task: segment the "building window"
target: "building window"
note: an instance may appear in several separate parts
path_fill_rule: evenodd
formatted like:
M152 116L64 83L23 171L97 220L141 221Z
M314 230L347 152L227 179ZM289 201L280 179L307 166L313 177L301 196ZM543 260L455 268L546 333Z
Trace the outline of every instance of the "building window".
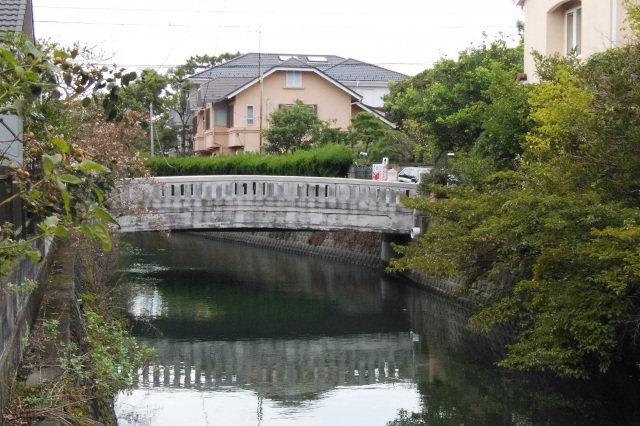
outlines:
M211 109L209 108L208 107L205 111L205 121L204 130L209 130L211 127L210 123L211 121Z
M582 15L581 7L577 7L566 10L566 54L573 52L580 56L581 52L581 13Z
M286 74L286 87L301 87L302 85L302 72L300 71L287 71Z
M253 105L248 105L247 108L246 119L247 117L247 125L253 125L254 123L254 109Z
M214 121L215 127L229 127L228 124L229 124L228 119L228 109L226 108L216 108L215 111L214 117Z

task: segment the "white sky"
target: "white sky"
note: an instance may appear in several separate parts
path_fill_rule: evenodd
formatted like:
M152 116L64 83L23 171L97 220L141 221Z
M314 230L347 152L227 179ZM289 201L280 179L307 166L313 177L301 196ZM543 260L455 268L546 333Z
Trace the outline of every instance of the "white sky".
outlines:
M226 52L253 52L328 55L332 54L357 59L410 75L432 67L433 63L445 55L456 59L458 51L482 40L483 30L492 40L500 31L515 41L517 19L523 20L523 12L509 0L321 0L108 0L33 0L36 37L69 45L77 41L113 56L108 62L125 67L164 69L184 63L191 55L205 54L216 55Z

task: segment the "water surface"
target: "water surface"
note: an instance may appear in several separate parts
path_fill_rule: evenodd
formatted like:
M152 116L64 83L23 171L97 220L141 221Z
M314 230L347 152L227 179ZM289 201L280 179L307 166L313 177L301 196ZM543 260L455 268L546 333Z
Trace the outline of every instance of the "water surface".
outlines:
M368 268L238 244L201 239L191 235L175 233L168 239L153 232L128 235L122 259L122 274L116 278L119 287L127 290L123 304L138 340L157 349L159 367L141 372L133 391L119 396L116 407L120 425L384 425L415 413L415 424L480 425L573 425L638 424L637 384L625 377L611 375L601 380L589 382L560 382L541 376L509 373L493 365L503 354L508 334L476 335L466 329L467 310L449 299L425 291Z

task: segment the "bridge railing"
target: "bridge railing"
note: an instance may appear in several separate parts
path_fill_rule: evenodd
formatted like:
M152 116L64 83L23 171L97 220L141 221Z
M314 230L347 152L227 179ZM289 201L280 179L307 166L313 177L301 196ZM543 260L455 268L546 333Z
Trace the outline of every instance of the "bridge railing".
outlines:
M380 223L379 227L394 226L395 219L412 218L413 211L401 204L401 196L412 196L416 194L416 185L407 183L368 181L357 179L246 175L226 176L194 176L164 177L123 182L121 186L121 196L119 205L116 210L138 209L155 211L170 221L172 215L181 214L183 222L189 213L191 223L202 219L205 212L215 212L225 221L223 212L232 213L237 227L251 227L251 221L259 228L267 227L259 224L263 219L275 225L301 221L328 220L326 224L319 223L316 229L334 229L336 225L329 222L344 222L346 218L337 216L352 215L385 218L387 225ZM259 218L256 214L272 214L271 218ZM413 222L409 225L401 224L400 228L411 229ZM308 216L312 214L323 215L323 219ZM352 225L344 229L353 229Z
M136 187L136 191L143 191L144 199L139 199L140 193L128 194L139 202L150 205L174 205L176 200L190 198L210 199L214 198L235 199L247 198L253 199L297 201L302 202L337 202L345 205L374 204L396 206L401 206L400 196L412 196L416 194L416 185L407 183L369 181L355 179L278 176L241 175L237 176L217 175L215 176L196 176L162 177L127 181L122 187Z

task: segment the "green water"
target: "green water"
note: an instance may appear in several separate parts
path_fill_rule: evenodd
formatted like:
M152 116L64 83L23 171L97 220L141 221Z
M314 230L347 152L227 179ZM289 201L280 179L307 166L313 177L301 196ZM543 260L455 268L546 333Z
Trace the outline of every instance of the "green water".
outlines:
M536 375L513 374L494 367L508 339L508 334L474 335L465 329L467 310L448 299L411 286L382 273L367 268L232 243L207 240L184 234L174 234L168 239L155 233L131 234L124 239L121 274L116 277L118 287L126 290L122 307L131 320L137 339L157 349L159 369L141 372L133 392L119 395L116 406L120 425L384 425L415 413L414 424L447 425L640 425L637 383L625 376L615 375L588 382L560 382Z

